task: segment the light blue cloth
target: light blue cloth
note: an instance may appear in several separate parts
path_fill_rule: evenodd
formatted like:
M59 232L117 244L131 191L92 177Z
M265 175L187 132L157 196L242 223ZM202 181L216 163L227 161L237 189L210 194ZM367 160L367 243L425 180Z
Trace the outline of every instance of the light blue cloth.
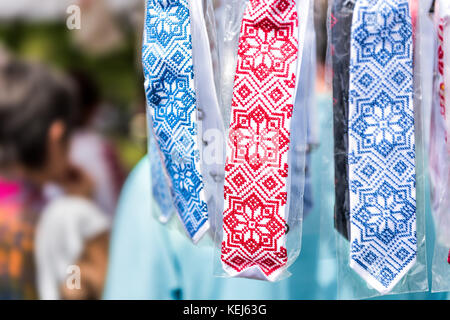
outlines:
M292 276L288 279L289 285L289 299L315 300L320 299L336 299L337 293L337 275L335 241L333 222L334 190L334 167L332 163L333 152L333 136L332 123L331 96L327 94L319 94L316 98L316 105L311 110L315 112L315 123L311 124L319 128L317 135L319 145L308 157L308 169L305 189L304 206L304 219L302 235L302 248L299 257L290 269Z

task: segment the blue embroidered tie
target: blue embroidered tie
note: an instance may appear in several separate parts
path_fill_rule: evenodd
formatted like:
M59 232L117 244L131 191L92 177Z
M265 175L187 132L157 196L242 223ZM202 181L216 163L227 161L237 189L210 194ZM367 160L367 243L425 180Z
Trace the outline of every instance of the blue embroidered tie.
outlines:
M175 207L182 222L188 234L193 241L197 242L209 227L207 208L200 168L196 120L197 114L193 64L189 5L187 0L147 0L146 15L143 44L143 63L145 79L145 86L152 129L162 156L165 169L169 177L170 188Z
M415 262L417 249L416 232L415 144L414 133L413 88L413 51L412 28L408 0L357 0L353 17L351 43L349 121L349 163L351 227L351 254L350 265L364 280L381 293L389 292L409 270Z

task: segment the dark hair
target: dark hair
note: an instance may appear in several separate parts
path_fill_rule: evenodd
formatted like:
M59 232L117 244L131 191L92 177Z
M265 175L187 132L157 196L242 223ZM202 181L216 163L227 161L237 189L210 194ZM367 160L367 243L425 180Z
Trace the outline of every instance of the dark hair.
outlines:
M78 127L82 127L88 124L91 118L97 109L99 103L101 99L100 92L99 88L96 82L88 73L78 69L72 69L74 70L69 70L68 74L73 81L76 86L78 90L79 98L80 106L79 104L80 109L76 116L78 116L74 125Z
M12 59L8 59L0 64L0 165L8 165L16 161L29 168L38 169L42 167L46 161L48 133L49 128L54 121L60 120L66 124L66 137L68 136L72 127L72 123L76 109L75 95L66 79L54 73L42 66Z

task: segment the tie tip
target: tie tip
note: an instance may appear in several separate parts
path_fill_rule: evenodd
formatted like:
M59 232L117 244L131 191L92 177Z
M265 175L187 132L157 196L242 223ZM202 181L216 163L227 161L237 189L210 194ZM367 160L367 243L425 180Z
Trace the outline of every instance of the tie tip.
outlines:
M405 276L415 264L416 259L415 257L394 276L388 279L384 279L384 283L379 280L379 277L376 277L363 267L355 261L353 260L350 261L350 266L369 286L377 291L381 295L390 294L397 285Z

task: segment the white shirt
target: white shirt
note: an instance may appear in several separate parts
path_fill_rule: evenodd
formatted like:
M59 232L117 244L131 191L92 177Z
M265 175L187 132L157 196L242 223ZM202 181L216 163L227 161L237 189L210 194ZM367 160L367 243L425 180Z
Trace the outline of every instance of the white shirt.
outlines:
M87 241L104 232L109 229L109 220L106 215L99 210L92 202L83 198L63 195L52 201L45 207L38 223L35 236L35 255L37 271L37 282L39 297L45 300L53 300L60 299L60 288L69 274L68 273L68 267L76 263L83 251L84 246Z

